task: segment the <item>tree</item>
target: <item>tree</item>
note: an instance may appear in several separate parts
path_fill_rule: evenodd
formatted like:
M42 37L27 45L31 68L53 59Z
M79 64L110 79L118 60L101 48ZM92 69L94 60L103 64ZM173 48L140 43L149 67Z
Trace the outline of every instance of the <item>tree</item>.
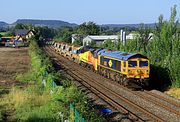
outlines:
M158 19L158 23L156 24L155 29L156 37L157 35L160 39L160 35L161 29L164 23L163 20L163 15L160 15Z
M102 45L103 48L106 48L112 50L117 50L117 45L119 45L114 42L113 43L111 39L109 39L105 41Z
M78 40L76 40L72 43L75 45L83 45L82 42L82 40L81 42L78 38Z
M147 46L149 42L149 41L151 38L151 36L149 36L150 32L150 29L144 26L146 25L142 24L141 25L138 31L139 32L138 45L139 48L138 48L140 52L141 48L143 48L144 52L147 53Z
M57 36L55 38L58 40L63 41L69 43L71 43L71 37L74 31L72 27L66 27L59 29L57 33Z
M180 48L179 50L180 44L179 31L180 27L179 26L179 22L176 18L177 11L176 10L176 4L171 10L171 15L169 20L163 20L163 16L162 15L159 17L159 21L156 26L156 28L154 32L154 39L151 44L150 49L148 52L148 53L151 58L151 62L164 68L168 69L171 76L173 80L171 81L177 81L173 83L176 87L180 87L180 69L179 71L180 63Z
M26 29L33 30L35 33L35 38L36 40L40 40L50 38L54 38L57 33L55 29L47 27L48 26L41 26L43 27L39 26L35 26L31 24L26 24L28 25L24 25L28 28Z
M97 46L95 41L92 40L88 45L92 47L96 47Z
M15 29L28 29L28 26L26 24L18 23L17 23L14 28Z
M77 31L79 34L86 35L98 35L100 32L100 30L98 26L93 22L86 22L82 24L78 27Z

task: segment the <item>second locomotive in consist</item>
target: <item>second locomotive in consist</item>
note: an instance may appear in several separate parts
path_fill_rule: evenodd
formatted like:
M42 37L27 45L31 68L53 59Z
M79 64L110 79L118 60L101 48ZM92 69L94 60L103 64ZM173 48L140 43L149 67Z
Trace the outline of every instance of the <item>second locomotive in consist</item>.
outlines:
M76 46L61 42L62 43L54 43L54 47L56 51L57 52L62 55L71 59L77 63L102 75L106 77L114 80L123 85L127 86L132 83L142 87L147 86L148 86L149 75L150 71L150 66L149 59L145 56L141 54L135 53L130 53L118 51L111 51L106 49L100 48L94 48L87 46Z

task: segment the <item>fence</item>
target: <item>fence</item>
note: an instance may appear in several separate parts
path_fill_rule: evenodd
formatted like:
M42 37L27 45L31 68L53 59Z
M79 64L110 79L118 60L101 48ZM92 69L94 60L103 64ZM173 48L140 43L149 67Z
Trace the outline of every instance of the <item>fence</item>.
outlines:
M85 122L85 119L81 116L83 115L79 115L81 114L76 110L74 102L73 104L70 104L70 120L74 122Z
M85 122L85 120L82 116L77 110L75 107L75 103L70 103L70 113L69 122ZM51 87L54 88L57 86L55 82L56 81L52 81L52 83ZM63 118L63 113L60 112L59 114L61 118L61 121L63 122L64 121ZM46 86L46 81L47 80L43 79L42 83L44 86L45 88ZM48 76L48 72L47 71L44 73L44 77L47 77ZM50 93L53 94L53 90L52 89ZM65 122L68 122L68 120L65 120Z

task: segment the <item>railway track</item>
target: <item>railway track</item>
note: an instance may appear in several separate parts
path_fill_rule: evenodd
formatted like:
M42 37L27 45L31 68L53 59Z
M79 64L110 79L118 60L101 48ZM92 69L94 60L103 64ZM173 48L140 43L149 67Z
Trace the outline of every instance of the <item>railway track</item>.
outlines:
M107 87L106 87L101 84L97 82L93 79L91 79L85 74L77 70L75 72L75 69L67 67L69 65L70 65L74 62L71 62L71 64L67 64L69 63L69 61L65 61L61 62L61 60L65 60L63 57L59 56L57 56L51 47L51 49L46 47L46 51L50 56L53 55L58 59L57 62L57 63L61 63L59 64L69 70L66 72L72 76L82 84L87 87L91 89L95 94L102 98L112 106L113 106L117 109L123 110L125 114L128 114L131 118L132 116L134 120L139 121L145 121L151 119L149 120L161 121L165 121L154 114L148 111L140 106L136 104L131 101L130 101L126 98L120 95ZM119 105L119 101L124 101L124 103L126 103L125 107L128 103L128 106L130 106L136 110L136 111L137 112L132 112L120 104ZM140 115L142 116L142 115L147 117L140 117ZM137 113L138 113L140 114L138 115L137 115ZM115 97L115 99L112 98ZM81 74L80 76L78 75ZM114 97L109 97L112 96ZM67 63L64 63L65 62ZM138 112L137 111L138 109Z
M156 97L154 98L158 98L162 100L167 102L168 103L179 108L180 106L180 102L176 102L172 100L170 100L162 96L148 91L143 91L146 93L151 96Z
M147 99L153 103L173 113L179 116L180 116L180 107L179 109L180 102L178 105L178 103L171 100L165 98L157 94L152 93L148 91L143 91L145 92L137 92L139 93L135 95L140 95L142 98Z
M169 111L179 116L180 116L180 103L174 101L166 98L160 95L153 93L149 91L143 90L145 91L133 91L129 89L125 89L129 92L131 92L131 93L144 99L151 102L152 103L165 109L168 111ZM124 87L122 86L118 84L119 87Z

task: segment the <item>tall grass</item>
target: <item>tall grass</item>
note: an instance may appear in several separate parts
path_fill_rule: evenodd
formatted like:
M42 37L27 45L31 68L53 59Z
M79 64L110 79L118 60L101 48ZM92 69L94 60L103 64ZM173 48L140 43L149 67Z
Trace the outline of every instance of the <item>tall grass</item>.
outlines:
M32 86L29 86L25 89L21 89L16 87L12 88L11 92L6 96L2 99L0 101L0 106L5 106L4 110L7 110L7 108L9 112L11 107L11 111L15 111L11 117L8 119L11 121L30 121L28 122L35 121L50 121L60 121L61 119L59 115L60 112L64 114L64 119L70 119L70 113L69 104L71 103L75 103L76 107L76 108L86 120L87 121L96 121L100 122L104 120L99 116L99 115L96 110L91 110L88 104L88 100L86 96L74 86L72 86L65 88L63 86L59 86L55 88L54 87L53 94L51 94L48 92L39 92L43 89L40 90L39 87L30 85Z

